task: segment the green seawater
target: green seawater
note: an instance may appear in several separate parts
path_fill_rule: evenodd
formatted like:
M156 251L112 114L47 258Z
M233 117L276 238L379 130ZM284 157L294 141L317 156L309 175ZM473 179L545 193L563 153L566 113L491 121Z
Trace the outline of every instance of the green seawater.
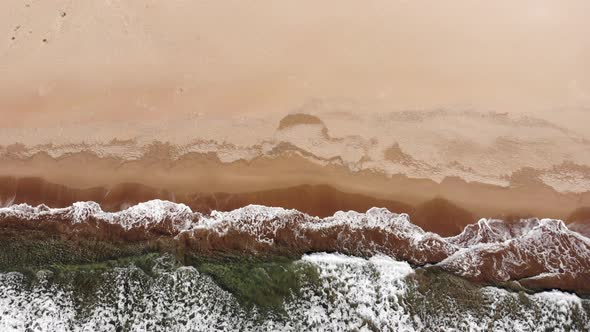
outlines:
M148 246L123 246L95 243L73 245L56 240L38 242L0 243L0 331L283 331L403 331L589 331L590 301L571 294L554 291L534 294L478 285L435 269L417 268L384 256L365 258L319 253L296 258L282 257L194 257L176 252L163 244Z

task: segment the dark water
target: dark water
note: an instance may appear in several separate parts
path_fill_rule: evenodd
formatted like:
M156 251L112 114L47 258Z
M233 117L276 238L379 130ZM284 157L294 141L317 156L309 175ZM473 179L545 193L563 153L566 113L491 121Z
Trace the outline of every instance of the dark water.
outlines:
M190 266L183 266L171 256L153 254L88 265L54 265L44 270L0 273L0 331L10 331L278 331L458 331L587 331L590 327L590 302L575 295L557 291L529 294L490 287L481 287L444 272L430 269L412 268L409 264L381 255L363 258L334 254L319 253L304 256L297 260L277 258L271 260L249 259L235 259L196 261Z

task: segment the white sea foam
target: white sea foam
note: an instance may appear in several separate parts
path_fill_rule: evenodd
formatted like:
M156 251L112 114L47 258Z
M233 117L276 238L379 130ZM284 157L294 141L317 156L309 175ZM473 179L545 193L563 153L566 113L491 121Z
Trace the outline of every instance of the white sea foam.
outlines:
M464 247L438 264L442 267L464 276L478 276L485 265L489 266L493 264L493 270L487 269L491 279L502 281L510 280L512 276L532 265L539 265L543 267L543 271L537 277L567 272L574 275L579 274L585 274L584 278L588 278L588 267L590 263L590 240L579 233L569 230L562 220L532 218L516 223L506 224L500 221L480 220L477 225L471 225L466 228L463 233L455 237L449 238L449 241Z
M403 174L413 178L427 178L439 182L446 177L457 176L466 180L505 186L511 185L507 175L526 167L535 167L540 180L561 192L585 192L589 187L590 181L587 137L540 119L534 119L530 116L505 116L487 113L448 110L374 113L342 111L341 107L321 106L327 109L311 111L325 124L300 124L277 130L280 114L262 118L226 117L222 120L213 115L183 116L171 122L149 121L141 124L103 123L99 126L75 123L60 123L59 128L5 128L0 133L0 157L26 159L43 152L54 158L63 158L76 153L93 153L102 158L117 158L126 161L149 157L155 144L160 143L171 148L164 153L167 158L175 160L189 153L214 154L221 162L250 161L259 158L272 158L282 154L298 154L311 162L321 165L342 165L351 171L370 170L388 175ZM394 143L399 145L404 153L415 161L410 163L386 157L386 152ZM112 132L119 132L123 140L113 140ZM21 141L24 145L11 145ZM583 167L568 167L573 164ZM54 134L59 129L60 135Z
M118 224L127 230L136 227L145 227L161 223L167 220L171 221L178 231L186 229L190 226L195 215L187 205L161 200L151 200L130 207L125 210L117 212L107 212L103 211L98 203L90 201L88 202L77 202L66 208L50 208L45 205L41 205L34 207L24 203L2 208L0 208L0 218L6 218L13 217L25 220L66 220L72 223L82 223L86 222L92 218L114 224Z
M320 283L307 285L298 295L285 302L285 312L283 316L264 315L256 309L248 310L241 306L232 294L219 288L210 278L191 267L172 269L154 268L155 277L149 277L136 267L120 268L104 272L105 284L96 293L97 301L88 310L78 314L73 289L48 282L51 275L39 274L39 282L28 287L20 273L0 273L0 331L23 331L29 328L36 331L112 331L121 326L130 331L162 330L191 331L223 330L228 331L349 331L429 331L433 330L452 331L462 330L477 331L522 331L541 330L564 331L576 326L588 329L588 302L574 295L555 291L531 295L519 294L491 287L480 288L477 307L463 304L459 298L450 298L437 288L421 294L415 280L410 277L416 273L406 262L398 262L386 256L377 256L367 259L336 254L318 253L304 256L297 263L316 267ZM437 301L432 308L426 305L427 301ZM461 296L462 289L452 290Z

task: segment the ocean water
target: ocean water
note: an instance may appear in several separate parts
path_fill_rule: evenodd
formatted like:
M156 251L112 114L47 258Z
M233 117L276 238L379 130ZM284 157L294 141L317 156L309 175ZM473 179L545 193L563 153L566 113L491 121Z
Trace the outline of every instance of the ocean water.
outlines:
M517 331L590 331L590 299L586 297L590 275L590 239L570 229L561 220L529 218L517 221L482 219L466 228L456 237L444 237L430 233L411 223L411 216L373 207L364 213L340 211L327 218L313 217L295 210L253 205L227 212L195 213L185 205L155 199L118 212L104 212L96 202L78 202L69 207L53 209L46 206L13 205L0 211L0 331ZM544 289L576 290L571 292Z
M191 265L183 265L172 256L154 254L104 265L58 266L46 270L0 273L0 331L588 331L590 327L590 301L568 293L556 291L532 293L517 292L493 287L483 287L441 271L417 268L383 255L361 258L335 253L313 253L294 260L259 260L237 259L198 262Z

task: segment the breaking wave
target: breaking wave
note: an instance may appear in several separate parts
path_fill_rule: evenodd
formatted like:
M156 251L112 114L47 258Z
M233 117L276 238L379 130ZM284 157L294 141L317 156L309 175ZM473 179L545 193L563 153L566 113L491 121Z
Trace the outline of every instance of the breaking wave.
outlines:
M189 254L200 256L236 255L245 256L287 255L293 257L313 252L334 252L363 257L381 254L418 266L428 265L473 281L491 284L510 282L531 289L562 289L585 294L590 292L590 239L570 230L561 220L532 218L515 221L507 221L484 219L466 227L460 235L446 238L423 230L410 222L410 215L393 213L384 208L371 208L365 213L340 211L327 218L313 217L295 210L252 205L228 212L214 212L209 215L193 212L186 205L153 199L119 212L104 212L96 202L78 202L67 208L52 208L42 205L34 207L22 204L0 209L0 224L6 238L7 230L16 229L22 233L33 230L52 237L76 235L76 239L87 239L127 243L142 243L165 239Z

